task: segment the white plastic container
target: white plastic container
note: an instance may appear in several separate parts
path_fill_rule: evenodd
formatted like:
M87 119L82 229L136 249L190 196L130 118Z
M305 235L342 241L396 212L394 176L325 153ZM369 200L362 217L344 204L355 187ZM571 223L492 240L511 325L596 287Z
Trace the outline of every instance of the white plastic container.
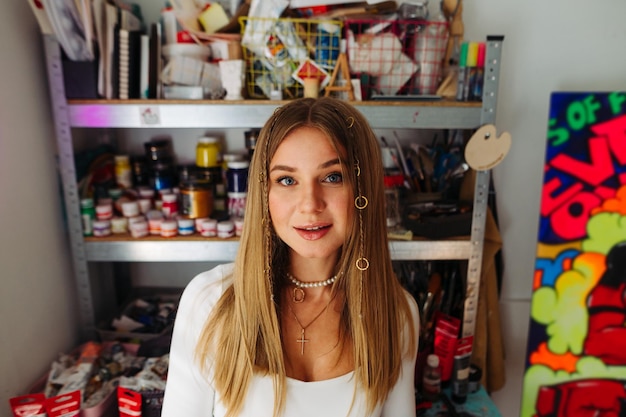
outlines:
M194 233L195 229L194 220L190 218L182 218L182 217L177 219L178 225L178 234L182 236L192 235Z
M126 217L114 216L111 220L111 230L113 234L120 234L127 233L128 231L128 220Z
M151 235L161 235L161 224L163 220L163 214L158 210L150 210L146 215L149 227L149 231Z
M139 203L136 201L126 201L121 204L122 212L123 216L129 218L137 216L140 214Z
M148 223L144 220L145 221L141 221L130 223L129 225L129 229L132 237L135 238L139 238L147 236L149 233L149 228Z
M218 224L217 220L209 218L200 220L200 232L202 236L207 237L216 237L218 230Z
M96 219L99 220L110 220L113 216L113 207L111 203L100 203L95 206L96 215Z
M166 218L171 218L175 217L178 213L178 198L176 194L172 193L162 194L162 206L161 210L163 214Z
M231 238L235 236L235 227L234 222L227 220L229 221L224 221L218 222L217 227L217 236L220 238Z
M244 219L242 218L236 218L234 220L235 230L235 234L238 238L239 237L241 236L243 231Z
M164 237L175 237L178 233L178 225L176 220L170 219L163 219L161 223L161 236Z
M96 237L100 237L109 236L111 233L111 224L110 220L95 220L93 223L93 235Z

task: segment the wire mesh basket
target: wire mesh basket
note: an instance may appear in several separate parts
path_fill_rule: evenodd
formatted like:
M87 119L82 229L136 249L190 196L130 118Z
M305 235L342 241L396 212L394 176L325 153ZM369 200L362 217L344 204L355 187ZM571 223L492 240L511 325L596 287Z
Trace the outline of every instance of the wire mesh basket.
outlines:
M416 95L434 95L441 82L443 63L448 41L448 24L444 21L402 20L378 20L374 19L356 20L347 19L344 23L344 34L351 77L360 79L363 100L379 96Z
M342 35L343 23L338 20L321 20L301 18L284 18L276 19L268 18L240 17L243 56L246 63L246 90L249 98L272 98L277 91L283 99L302 98L306 79L318 80L321 91L330 79L340 52L340 43Z

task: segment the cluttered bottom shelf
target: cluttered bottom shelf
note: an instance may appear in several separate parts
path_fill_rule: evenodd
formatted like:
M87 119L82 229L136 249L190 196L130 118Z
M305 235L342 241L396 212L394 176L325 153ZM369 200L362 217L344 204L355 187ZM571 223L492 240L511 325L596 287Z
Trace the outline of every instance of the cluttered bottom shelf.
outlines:
M503 417L484 388L481 386L477 391L468 394L464 403L456 403L451 400L451 394L450 389L444 389L441 394L439 400L432 402L423 402L418 404L417 415L419 417Z

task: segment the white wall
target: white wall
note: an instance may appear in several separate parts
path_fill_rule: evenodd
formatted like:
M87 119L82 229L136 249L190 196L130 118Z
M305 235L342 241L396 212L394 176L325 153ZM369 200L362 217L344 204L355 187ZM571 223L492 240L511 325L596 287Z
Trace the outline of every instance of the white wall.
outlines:
M623 20L626 15L626 3L622 0L605 0L593 3L581 0L526 1L506 0L467 0L463 3L466 40L482 40L488 34L505 35L496 125L499 130L511 132L513 143L510 155L494 172L505 266L501 305L507 355L507 385L492 396L505 417L518 416L536 241L549 97L552 91L576 90L581 91L625 89L626 56L623 52L626 36ZM25 0L6 0L0 19L2 63L0 67L0 218L0 274L2 285L0 296L0 375L0 403L5 404L8 397L21 392L47 365L56 352L69 348L75 339L74 300L53 156L53 128L50 121L43 55L34 19ZM0 417L9 416L8 408L0 404Z
M521 393L521 375L524 365L531 293L536 247L549 98L552 91L613 91L626 89L626 56L623 52L626 36L623 20L626 15L626 2L619 0L608 0L591 3L583 0L527 1L505 0L468 0L464 3L464 18L467 40L481 39L490 34L505 35L498 102L497 123L498 130L511 132L513 143L509 156L494 172L501 232L503 236L504 277L501 299L502 320L507 356L507 383L504 389L495 393L493 398L505 417L518 416Z
M41 40L37 26L27 1L22 0L3 1L3 11L0 16L0 158L0 416L9 416L8 398L25 393L30 384L46 372L58 353L66 351L75 345L77 338L77 326L75 316L76 299L64 228L64 223L55 163L54 129L51 119Z

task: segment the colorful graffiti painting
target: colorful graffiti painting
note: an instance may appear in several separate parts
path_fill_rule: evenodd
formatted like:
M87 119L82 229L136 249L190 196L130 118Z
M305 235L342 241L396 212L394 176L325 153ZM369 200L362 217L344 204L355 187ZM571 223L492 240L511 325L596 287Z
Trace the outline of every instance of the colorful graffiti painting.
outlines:
M558 92L551 96L536 258L521 413L521 417L557 417L626 416L626 92L580 93Z

